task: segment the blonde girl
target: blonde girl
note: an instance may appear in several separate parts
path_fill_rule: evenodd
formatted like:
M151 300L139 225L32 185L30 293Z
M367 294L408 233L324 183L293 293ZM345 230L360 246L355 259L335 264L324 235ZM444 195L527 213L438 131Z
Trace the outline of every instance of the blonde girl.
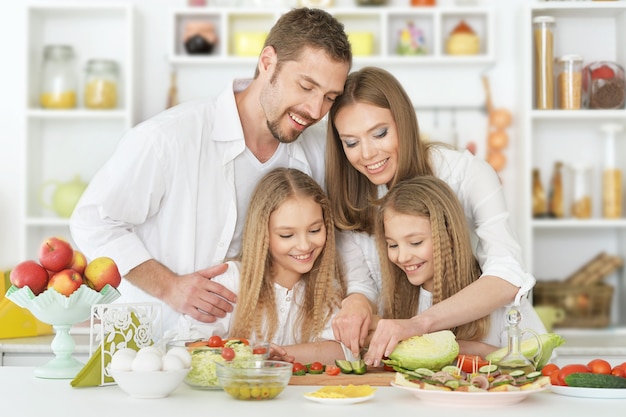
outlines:
M411 319L433 305L452 297L480 277L481 269L472 251L469 231L462 207L455 194L445 182L433 176L420 176L397 183L380 202L380 208L375 217L375 230L376 242L380 256L382 279L383 320L378 321L372 340L392 334L397 330L398 321ZM506 323L505 319L508 308L495 309L490 315L460 325L452 329L460 344L462 353L485 356L490 352L507 344ZM524 299L519 308L522 314L522 328L530 327L538 333L546 333L545 329L528 300ZM477 298L474 303L478 304L483 301Z
M331 363L336 359L345 357L341 345L334 340L331 325L331 318L338 309L345 294L345 285L339 267L335 244L334 224L327 197L321 188L310 176L296 169L278 168L271 171L262 178L253 193L244 228L241 254L237 260L229 262L228 272L214 279L236 293L238 299L234 313L209 324L201 323L185 316L179 325L179 337L207 337L211 336L251 338L273 342L273 356L305 363L316 361Z

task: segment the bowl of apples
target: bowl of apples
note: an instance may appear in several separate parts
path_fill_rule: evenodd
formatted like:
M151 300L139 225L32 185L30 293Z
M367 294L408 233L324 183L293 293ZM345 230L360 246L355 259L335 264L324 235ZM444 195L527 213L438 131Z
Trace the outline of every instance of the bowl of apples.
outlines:
M57 237L44 239L40 247L38 261L28 260L19 263L10 272L11 287L7 290L6 298L21 307L29 310L37 319L54 327L56 334L51 344L55 357L49 363L35 369L35 375L44 378L51 378L72 379L84 365L72 357L75 344L69 332L73 324L83 322L91 316L91 309L94 304L109 304L120 296L117 287L121 281L121 276L116 264L111 258L101 257L88 261L82 252L75 250L67 240Z

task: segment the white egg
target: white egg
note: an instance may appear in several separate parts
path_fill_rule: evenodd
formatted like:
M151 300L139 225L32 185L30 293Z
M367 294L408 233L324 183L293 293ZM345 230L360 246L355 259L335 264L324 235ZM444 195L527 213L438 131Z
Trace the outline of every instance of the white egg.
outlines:
M175 355L166 355L162 359L162 371L178 370L185 369L185 365L179 357Z
M146 353L153 353L158 355L159 356L163 356L164 354L163 350L154 345L150 345L152 346L147 346L140 349L137 353L138 355L142 355Z
M130 348L124 348L116 351L113 355L111 359L110 365L113 370L131 371L131 365L136 356L137 352Z
M162 358L159 354L155 353L148 352L144 352L144 354L138 354L133 361L131 365L131 371L160 371L162 368Z
M171 348L167 351L167 352L165 356L172 355L173 355L179 358L182 362L185 368L187 368L191 366L192 357L188 350L184 347L180 346L176 346Z

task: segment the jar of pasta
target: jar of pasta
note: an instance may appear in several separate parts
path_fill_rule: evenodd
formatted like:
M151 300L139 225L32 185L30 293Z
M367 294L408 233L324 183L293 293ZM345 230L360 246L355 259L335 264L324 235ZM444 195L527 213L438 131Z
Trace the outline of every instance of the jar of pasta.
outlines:
M42 68L39 101L42 107L48 109L70 109L76 107L77 99L77 78L75 70L74 51L72 47L68 45L47 45L44 49L44 58Z
M116 62L111 60L93 59L88 61L86 69L86 73L84 93L84 103L86 108L93 109L113 109L117 107L119 70Z
M582 104L582 69L583 57L579 55L565 55L556 59L556 66L555 71L557 75L557 108L562 109L571 110L576 109L580 109Z

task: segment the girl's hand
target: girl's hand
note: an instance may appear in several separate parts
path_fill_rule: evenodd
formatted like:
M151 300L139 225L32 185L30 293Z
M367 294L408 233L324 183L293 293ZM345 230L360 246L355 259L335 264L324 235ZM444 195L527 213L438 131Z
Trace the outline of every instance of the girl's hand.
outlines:
M295 359L295 357L288 354L286 350L282 347L274 343L270 343L270 351L269 360L275 360L284 361L288 362L293 363Z

